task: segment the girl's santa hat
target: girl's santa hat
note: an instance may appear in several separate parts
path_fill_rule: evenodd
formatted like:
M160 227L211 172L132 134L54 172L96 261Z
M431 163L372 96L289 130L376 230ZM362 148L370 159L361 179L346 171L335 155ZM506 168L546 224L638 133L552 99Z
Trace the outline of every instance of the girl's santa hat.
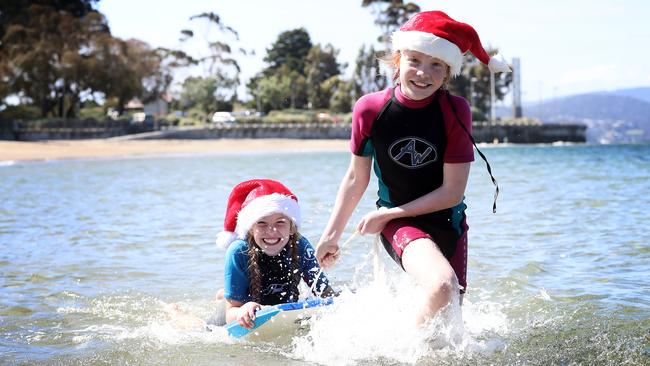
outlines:
M510 68L504 61L496 58L496 56L490 57L482 46L477 32L468 24L456 21L443 12L439 11L428 11L418 13L408 20L392 37L393 49L397 51L408 50L418 51L440 59L449 65L453 76L458 75L461 69L464 54L469 50L477 59L488 66L491 72L509 72Z
M234 187L228 199L224 224L224 230L217 235L216 243L219 248L225 248L236 239L245 239L250 229L260 218L276 213L281 213L286 216L298 227L300 223L300 209L295 195L285 186L279 182L268 179L255 179L242 182Z

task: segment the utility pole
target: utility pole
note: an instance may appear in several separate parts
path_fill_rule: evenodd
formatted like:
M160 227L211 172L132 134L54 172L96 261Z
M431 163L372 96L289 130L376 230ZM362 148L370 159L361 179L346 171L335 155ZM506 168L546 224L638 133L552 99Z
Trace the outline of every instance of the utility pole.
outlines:
M513 93L512 97L513 107L513 117L516 119L522 117L521 90L521 75L520 58L513 58L512 62L513 74Z
M490 101L491 99L490 106L490 124L494 124L495 120L495 99L496 101L495 94L495 79L494 72L490 72Z

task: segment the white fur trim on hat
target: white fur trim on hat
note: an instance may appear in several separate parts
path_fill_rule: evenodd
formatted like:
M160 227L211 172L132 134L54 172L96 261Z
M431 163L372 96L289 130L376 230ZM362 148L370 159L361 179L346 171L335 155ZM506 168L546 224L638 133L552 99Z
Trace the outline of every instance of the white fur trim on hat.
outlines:
M217 236L215 244L216 244L219 249L223 250L227 248L230 244L233 241L237 238L235 232L223 231L219 233L218 232Z
M393 49L398 51L409 50L417 51L442 60L450 66L452 76L460 74L461 68L463 61L463 56L458 46L452 42L428 32L414 31L398 31L393 33L392 38Z
M235 232L238 238L245 238L248 232L259 219L265 216L276 213L281 213L291 219L298 228L301 218L299 205L295 199L285 195L277 193L262 196L255 199L242 208L237 217L237 224Z
M503 72L511 72L511 70L509 66L506 61L505 61L501 55L497 54L497 55L492 56L489 61L488 66L489 70L494 73Z

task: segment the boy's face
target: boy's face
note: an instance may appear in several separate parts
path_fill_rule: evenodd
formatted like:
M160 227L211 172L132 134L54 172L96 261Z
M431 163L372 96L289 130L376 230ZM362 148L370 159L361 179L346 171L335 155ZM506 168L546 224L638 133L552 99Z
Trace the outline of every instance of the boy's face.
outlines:
M290 235L295 234L295 230L288 217L280 213L276 213L260 218L253 226L251 230L254 241L262 250L267 256L275 256L283 249L290 239Z
M421 100L430 96L441 87L449 71L448 65L439 59L417 51L407 50L402 50L399 65L399 75L400 87L403 94L412 100Z

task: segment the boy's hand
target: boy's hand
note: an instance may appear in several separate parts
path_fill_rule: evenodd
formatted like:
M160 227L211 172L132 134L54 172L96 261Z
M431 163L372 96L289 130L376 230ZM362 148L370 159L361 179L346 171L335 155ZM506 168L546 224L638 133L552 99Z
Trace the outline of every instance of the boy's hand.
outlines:
M359 233L363 235L368 234L376 234L380 232L384 229L386 225L392 218L388 209L384 207L380 207L378 210L374 210L364 215L358 224L356 229Z
M324 269L328 268L335 264L339 257L340 253L339 247L337 242L333 241L327 241L325 242L319 242L316 249L316 258L320 266Z

